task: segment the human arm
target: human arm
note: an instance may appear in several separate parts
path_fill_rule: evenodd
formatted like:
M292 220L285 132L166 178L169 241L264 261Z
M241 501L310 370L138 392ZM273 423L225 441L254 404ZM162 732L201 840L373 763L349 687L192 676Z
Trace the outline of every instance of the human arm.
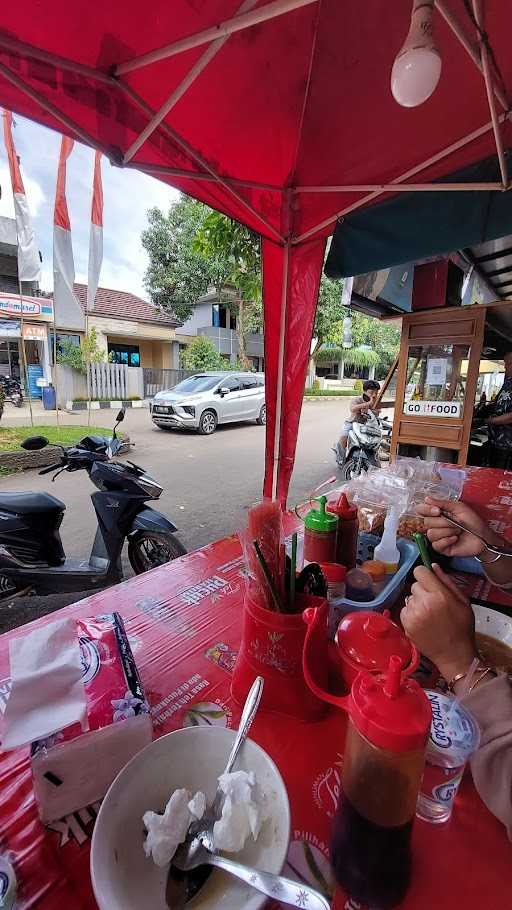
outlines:
M359 399L354 399L350 404L350 412L352 417L356 417L363 413L367 412L370 406L370 401L364 401L360 402Z
M469 603L458 590L452 580L435 565L432 572L423 567L415 570L415 583L401 616L405 631L420 651L433 661L448 682L460 675L452 690L460 696L467 684L466 675L477 656L473 612ZM512 690L507 676L477 671L474 677L474 684L470 693L462 697L463 703L474 715L479 725L481 734L480 746L471 761L474 783L482 799L491 811L507 828L509 836L512 840Z
M512 424L512 412L503 414L489 417L486 421L488 425L497 426L504 426Z
M483 537L488 543L498 547L506 546L507 542L491 530L486 522L470 507L464 503L439 500L427 497L424 503L417 505L417 511L424 519L428 538L436 551L449 557L475 556L479 558L489 580L499 586L508 587L512 581L512 558L503 556L496 560L496 554L488 550L479 537ZM469 533L458 528L443 515L442 511L469 529Z

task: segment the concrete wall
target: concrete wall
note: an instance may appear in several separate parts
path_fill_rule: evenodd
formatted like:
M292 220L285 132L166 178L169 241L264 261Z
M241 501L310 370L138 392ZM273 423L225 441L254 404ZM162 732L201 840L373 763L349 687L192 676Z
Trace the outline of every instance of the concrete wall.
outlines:
M176 328L176 335L181 335L185 334L196 335L199 328L208 327L212 326L212 302L196 303L191 317L181 326Z

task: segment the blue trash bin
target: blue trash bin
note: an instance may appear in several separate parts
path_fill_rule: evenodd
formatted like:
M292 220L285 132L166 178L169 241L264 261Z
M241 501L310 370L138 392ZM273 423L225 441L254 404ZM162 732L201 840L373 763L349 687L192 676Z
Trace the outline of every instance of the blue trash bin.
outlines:
M45 410L54 410L56 407L56 392L53 386L49 386L42 389L42 396L43 406Z

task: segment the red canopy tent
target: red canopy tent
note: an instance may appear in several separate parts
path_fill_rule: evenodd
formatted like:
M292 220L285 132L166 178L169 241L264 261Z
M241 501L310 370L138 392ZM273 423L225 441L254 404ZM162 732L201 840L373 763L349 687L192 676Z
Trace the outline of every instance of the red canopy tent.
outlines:
M388 193L405 189L428 193L436 179L496 152L501 162L502 184L473 184L474 191L507 188L504 152L512 137L506 86L512 87L512 57L509 50L512 10L507 0L436 0L435 25L444 68L436 91L421 108L401 108L390 92L390 70L409 28L411 0L243 0L153 0L145 11L136 0L117 0L92 6L85 0L59 0L43 5L37 0L3 5L0 38L0 105L102 150L115 165L141 169L247 224L263 236L266 383L268 411L265 492L285 500L293 465L300 411L325 242L339 217ZM475 17L487 33L495 58L475 27Z

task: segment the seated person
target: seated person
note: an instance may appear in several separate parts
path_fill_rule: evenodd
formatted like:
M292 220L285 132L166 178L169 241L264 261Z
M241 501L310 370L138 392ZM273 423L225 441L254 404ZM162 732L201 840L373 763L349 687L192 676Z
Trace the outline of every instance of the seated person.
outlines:
M360 419L361 415L366 414L369 410L373 410L376 414L381 409L376 406L380 385L376 380L365 380L363 383L363 395L352 399L350 403L350 417L345 420L341 435L337 445L337 450L338 458L344 458L348 436L353 422Z
M414 573L416 579L401 615L404 629L417 648L435 664L453 692L459 694L469 670L478 656L475 638L474 615L469 602L439 566L433 565L432 571L420 566ZM508 674L498 672L480 662L473 675L469 691L462 700L478 721L481 732L480 747L470 761L475 787L490 810L505 826L512 841L512 688ZM450 556L478 556L490 577L492 572L497 584L508 586L512 580L512 559L494 555L472 534L454 527L441 515L440 508L450 511L455 518L485 537L491 544L498 540L471 508L462 503L450 503L428 500L418 510L424 516L429 538L437 551Z

